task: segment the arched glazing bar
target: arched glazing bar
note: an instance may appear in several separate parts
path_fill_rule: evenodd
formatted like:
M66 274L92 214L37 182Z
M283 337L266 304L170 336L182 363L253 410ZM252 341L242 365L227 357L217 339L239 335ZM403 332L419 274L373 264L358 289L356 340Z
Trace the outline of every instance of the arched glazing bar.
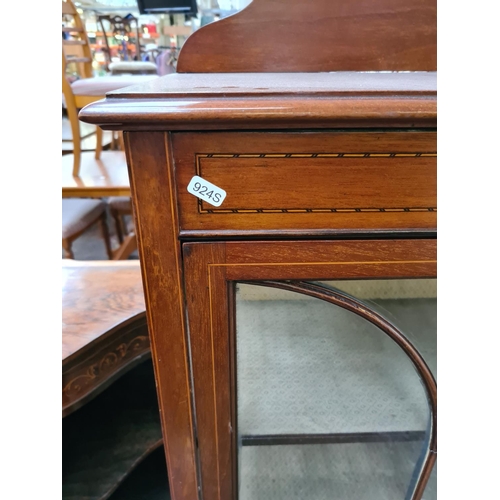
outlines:
M344 292L313 283L302 281L259 281L257 285L285 290L298 293L322 300L338 306L359 316L371 323L391 338L402 350L410 360L415 368L422 382L430 409L429 443L425 455L419 465L420 469L417 473L413 484L407 494L406 500L417 500L421 499L437 458L437 383L430 369L422 356L417 349L401 331L383 316L375 311L362 301ZM257 284L248 280L240 282L252 285Z

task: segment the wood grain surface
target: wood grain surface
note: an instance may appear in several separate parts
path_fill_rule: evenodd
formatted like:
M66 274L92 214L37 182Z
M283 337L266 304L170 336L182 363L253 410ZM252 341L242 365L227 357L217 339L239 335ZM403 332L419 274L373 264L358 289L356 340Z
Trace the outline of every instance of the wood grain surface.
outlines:
M62 260L62 357L63 363L69 361L77 354L83 352L95 339L101 339L104 334L128 320L145 315L145 304L142 286L140 266L138 261L107 262Z
M201 28L188 39L181 52L176 75L162 77L149 84L115 92L80 111L80 119L108 130L124 130L152 349L172 498L176 500L234 500L237 496L235 437L233 281L435 277L436 273L436 137L437 115L436 70L436 0L314 0L309 2L284 0L255 0L242 12ZM185 191L189 181L197 172L228 187L227 212L216 212Z
M113 91L107 93L107 98L133 99L138 98L158 99L163 98L218 98L222 95L227 98L246 97L306 97L341 97L354 96L389 97L394 95L418 97L435 95L437 91L437 73L433 71L370 73L350 71L335 71L322 73L298 72L291 77L286 73L212 73L208 74L192 73L175 73L140 84Z
M225 279L225 270L222 266L211 273L207 272L206 262L216 263L225 261L224 244L198 245L195 252L191 255L192 247L183 247L186 270L186 293L187 307L192 313L189 318L193 376L197 411L196 416L199 453L201 468L202 499L208 500L233 498L232 494L236 477L232 477L232 442L226 438L232 436L230 423L231 401L230 388L226 382L230 367L229 350L220 349L219 345L225 345L227 341L228 309L229 305L227 285ZM217 306L211 302L215 295L217 289Z
M291 2L287 0L254 0L247 8L234 15L203 27L195 32L188 38L179 55L177 71L183 73L240 72L344 71L348 70L365 71L435 70L437 61L437 5L435 0L421 0L417 2L406 0L312 0L305 2Z
M142 133L124 133L133 197L135 225L137 229L138 247L142 269L152 351L168 469L172 500L196 499L198 484L196 465L187 338L186 339L181 250L178 235L178 220L173 186L170 139L168 135L156 132Z
M185 243L183 247L185 267L186 297L188 310L196 401L197 430L202 481L203 500L234 500L237 477L236 472L237 443L236 396L234 357L235 346L234 305L230 305L234 283L240 281L346 279L371 278L419 278L436 276L437 240L373 240L369 241L321 241ZM435 457L428 459L427 474L432 467Z
M126 160L124 153L121 151L103 151L99 160L95 160L95 152L83 152L81 155L81 163L78 177L73 175L73 154L62 156L62 197L93 197L98 198L110 196L130 196L130 190Z
M180 207L180 223L183 234L188 237L190 230L207 233L224 231L225 236L230 236L232 231L244 231L250 236L253 231L272 230L294 230L297 235L301 229L311 234L315 230L322 235L337 230L409 230L420 229L435 230L437 222L437 181L436 134L432 132L368 132L230 133L173 133L177 195ZM219 208L200 200L186 190L193 175L198 175L226 191L228 195Z
M149 340L139 263L135 261L107 262L62 260L62 400L63 416L67 415L86 403L128 370L150 356Z
M297 73L292 80L285 74L188 74L168 75L143 84L108 93L106 99L86 107L78 115L82 121L100 125L103 129L126 130L164 130L271 129L365 127L436 127L437 108L436 101L436 72L386 73L334 72L321 74L313 73Z

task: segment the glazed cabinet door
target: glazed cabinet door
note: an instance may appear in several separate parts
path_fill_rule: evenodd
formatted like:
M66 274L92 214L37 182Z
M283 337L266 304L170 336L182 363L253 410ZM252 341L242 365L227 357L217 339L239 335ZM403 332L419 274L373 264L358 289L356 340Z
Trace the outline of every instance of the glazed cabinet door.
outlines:
M313 500L400 500L436 498L435 460L436 456L436 240L373 240L369 241L333 241L186 243L183 248L195 415L194 419L201 495L204 500L308 499Z

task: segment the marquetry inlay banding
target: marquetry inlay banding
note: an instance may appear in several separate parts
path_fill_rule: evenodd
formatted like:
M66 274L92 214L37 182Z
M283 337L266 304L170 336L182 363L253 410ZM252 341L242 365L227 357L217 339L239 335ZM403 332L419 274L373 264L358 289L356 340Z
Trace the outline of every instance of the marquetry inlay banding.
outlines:
M112 350L102 353L97 354L90 364L86 363L78 365L74 370L66 374L65 378L71 377L69 381L65 381L62 391L64 397L70 399L85 393L90 386L94 386L98 383L110 373L117 370L122 364L130 361L130 359L139 354L149 350L149 337L146 335L138 335L128 341L119 343Z
M202 158L390 158L413 157L437 157L437 153L299 153L281 153L261 154L258 153L254 154L196 154L197 159ZM198 160L197 165L199 166Z
M200 159L247 159L251 158L258 159L268 158L277 159L288 159L297 158L306 159L310 158L314 159L319 158L372 158L376 159L385 158L434 158L438 156L436 152L379 153L368 153L364 152L356 153L345 153L337 152L333 153L255 153L249 154L243 153L225 154L221 153L199 154L195 154L196 162L196 174L203 177ZM351 207L347 208L339 207L334 208L330 207L314 208L295 208L291 209L283 208L250 209L242 208L235 209L219 208L205 208L203 202L200 198L198 201L198 212L201 214L276 214L280 213L291 214L318 213L365 213L416 212L437 212L437 207L399 207L395 208L371 207Z
M208 214L246 214L267 213L271 214L282 213L344 213L369 212L437 212L437 207L421 208L350 208L338 209L334 208L320 209L322 208L314 209L205 209L201 206L203 201L199 200L198 204L200 208L198 212Z

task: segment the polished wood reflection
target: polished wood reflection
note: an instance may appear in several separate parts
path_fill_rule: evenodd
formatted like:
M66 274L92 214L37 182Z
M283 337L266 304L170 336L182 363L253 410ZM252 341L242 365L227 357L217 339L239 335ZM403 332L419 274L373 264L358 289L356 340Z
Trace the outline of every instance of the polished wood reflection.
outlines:
M84 261L62 260L62 402L63 416L67 415L87 402L120 376L134 366L150 356L150 349L139 261Z

